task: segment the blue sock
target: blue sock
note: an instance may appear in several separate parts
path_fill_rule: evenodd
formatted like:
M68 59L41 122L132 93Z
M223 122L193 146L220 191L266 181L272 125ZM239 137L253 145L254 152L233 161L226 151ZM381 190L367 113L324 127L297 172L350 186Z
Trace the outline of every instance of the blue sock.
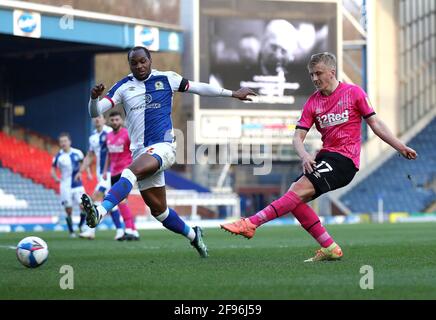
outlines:
M87 214L82 212L80 213L80 217L79 228L80 228L82 227L85 221L86 215Z
M106 210L108 212L110 211L123 200L128 196L133 187L131 182L127 179L123 177L121 177L118 182L115 183L108 192L104 199L102 203L102 205Z
M67 215L66 218L67 226L70 233L73 233L74 232L73 229L72 217L69 215Z
M120 219L120 214L119 210L113 210L111 213L111 215L113 222L117 229L123 228L122 227Z
M185 223L178 215L174 210L170 208L169 213L165 220L161 221L164 227L176 233L181 234L187 237L192 229L192 228Z

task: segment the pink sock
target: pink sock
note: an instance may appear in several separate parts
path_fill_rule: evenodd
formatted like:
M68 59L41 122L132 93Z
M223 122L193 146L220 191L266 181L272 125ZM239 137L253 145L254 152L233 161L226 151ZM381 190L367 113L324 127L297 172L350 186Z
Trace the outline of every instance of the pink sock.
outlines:
M274 201L269 205L265 208L249 218L250 222L257 226L257 227L271 220L275 219L288 213L294 210L301 201L298 195L291 191L285 193L282 197Z
M134 224L133 222L133 218L130 209L126 203L121 203L119 204L118 205L119 209L122 216L125 224L125 228L128 228L133 229Z
M328 233L321 223L317 215L312 208L310 208L305 202L301 202L292 212L296 218L300 223L306 231L308 231L311 235L322 247L326 248L330 246L334 241L332 237Z

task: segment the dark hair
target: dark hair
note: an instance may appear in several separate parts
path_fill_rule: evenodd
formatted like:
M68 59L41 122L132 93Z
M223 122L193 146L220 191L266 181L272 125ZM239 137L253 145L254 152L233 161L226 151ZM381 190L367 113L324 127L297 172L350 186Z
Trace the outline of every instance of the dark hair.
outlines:
M109 117L113 117L118 116L122 117L121 113L118 111L112 111L109 115Z
M148 59L151 59L151 55L149 50L147 48L140 46L136 46L132 48L128 51L127 56L128 61L130 61L130 54L135 51L139 50L143 50Z
M58 137L59 140L61 137L67 137L71 142L71 137L69 133L67 132L61 132Z

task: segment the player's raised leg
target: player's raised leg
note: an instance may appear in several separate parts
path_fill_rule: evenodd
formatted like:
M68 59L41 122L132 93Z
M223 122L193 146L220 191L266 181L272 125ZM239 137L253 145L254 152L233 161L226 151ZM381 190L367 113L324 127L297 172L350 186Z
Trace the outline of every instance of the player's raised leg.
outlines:
M86 218L87 224L90 228L95 228L99 223L104 216L109 212L125 198L126 198L132 189L137 180L136 175L128 168L123 170L120 180L111 187L104 199L101 205L95 205L91 197L86 194L82 194L82 203L86 212L87 216Z
M83 194L82 198L82 202L87 214L87 223L91 228L95 228L104 216L127 197L138 179L142 179L152 175L159 170L161 163L153 156L145 153L141 154L134 160L130 166L122 171L120 179L114 184L112 186L105 196L101 205L94 204L90 196ZM141 152L145 152L144 148Z
M342 257L342 252L339 246L337 245L321 223L319 218L312 208L308 206L305 202L310 200L315 194L315 190L310 180L303 175L296 183L293 183L289 191L280 198L273 202L265 208L249 218L244 218L233 223L221 225L222 228L232 233L249 238L253 237L257 228L267 222L275 219L291 212L300 223L301 225L322 247L313 258L306 260L307 261L332 260L338 259Z

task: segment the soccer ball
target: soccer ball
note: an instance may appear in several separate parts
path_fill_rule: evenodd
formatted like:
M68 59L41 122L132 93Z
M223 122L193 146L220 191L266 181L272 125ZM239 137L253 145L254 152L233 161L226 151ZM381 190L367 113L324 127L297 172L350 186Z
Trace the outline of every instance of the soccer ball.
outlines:
M16 250L16 254L19 261L25 266L31 268L35 268L40 266L45 263L48 257L48 247L45 241L38 237L32 236L22 239L18 244Z

